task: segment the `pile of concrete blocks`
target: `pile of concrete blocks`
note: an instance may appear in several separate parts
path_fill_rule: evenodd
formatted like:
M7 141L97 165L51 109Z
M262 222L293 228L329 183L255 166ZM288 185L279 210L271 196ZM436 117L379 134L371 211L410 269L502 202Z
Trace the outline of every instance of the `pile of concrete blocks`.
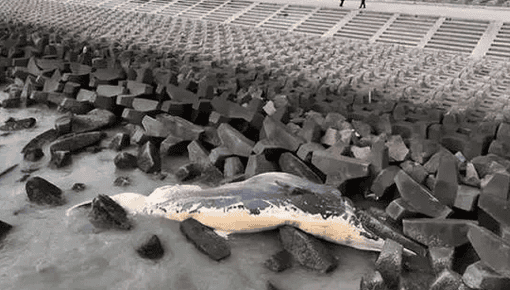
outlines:
M263 66L251 68L237 62L203 60L188 54L169 56L136 49L117 51L112 43L65 43L58 33L6 24L12 37L1 40L0 67L20 90L11 93L5 105L43 103L71 113L69 120L59 120L55 130L61 133L49 132L50 139L68 132L85 134L95 140L104 137L97 131L114 123L109 121L89 132L71 129L94 116L108 114L124 121L132 143L139 146L138 168L146 172L158 172L161 168L160 156L186 152L191 162L174 173L182 182L213 179L217 183L241 180L269 171L285 171L313 181L341 188L346 196L377 199L385 208L384 212L366 214L367 227L388 239L379 259L377 271L364 278L362 285L381 282L398 285L401 276L413 273L414 256L403 256L406 249L429 258L424 263L431 267L428 285L434 289L499 289L500 285L507 286L510 276L510 245L507 212L510 177L506 140L510 140L510 124L502 120L489 120L479 123L470 123L462 111L446 111L401 100L386 100L374 91L359 91L346 84L340 93L328 91L322 82L297 76L287 76L281 71ZM64 138L53 152L70 151L82 145ZM470 251L480 258L458 264L457 251Z

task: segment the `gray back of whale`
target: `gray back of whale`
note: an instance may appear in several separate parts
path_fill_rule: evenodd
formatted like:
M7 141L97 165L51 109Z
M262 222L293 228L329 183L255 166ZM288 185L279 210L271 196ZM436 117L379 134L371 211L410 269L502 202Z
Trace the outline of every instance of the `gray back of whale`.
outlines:
M176 196L164 196L168 199L164 202L156 204L153 210L157 208L162 209L170 205L182 212L193 212L211 208L222 208L227 211L241 204L254 215L270 206L293 206L305 212L312 214L320 214L324 219L334 216L341 216L346 213L354 213L352 204L348 198L344 198L338 190L329 186L314 183L287 173L265 173L253 177L245 181L223 185L219 187L204 189Z

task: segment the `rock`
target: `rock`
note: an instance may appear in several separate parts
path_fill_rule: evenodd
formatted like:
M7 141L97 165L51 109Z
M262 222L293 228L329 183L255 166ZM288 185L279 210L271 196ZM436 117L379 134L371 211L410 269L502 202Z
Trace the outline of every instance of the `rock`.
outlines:
M354 157L354 158L365 161L369 162L371 161L372 153L371 147L367 146L363 147L353 146L350 147L351 151Z
M261 154L265 156L270 161L278 161L282 153L287 152L289 152L287 150L282 148L277 144L270 140L265 138L258 141L254 146L252 152L258 155Z
M116 105L118 105L124 107L132 108L133 101L136 97L135 95L127 94L121 94L116 97Z
M203 166L208 165L211 163L209 157L209 152L199 141L195 140L187 145L187 149L190 162L205 165Z
M376 175L384 169L389 166L389 153L388 148L385 144L384 135L376 138L371 146L371 157L370 161L371 167L371 171L373 175Z
M173 136L181 138L184 140L188 140L190 141L199 139L201 135L204 131L203 127L194 124L180 117L162 113L156 116L156 119L162 123L169 131Z
M125 78L125 74L123 70L122 69L114 68L98 68L93 72L92 71L91 76L102 82L101 83L105 84L112 83L118 80Z
M67 134L71 132L72 126L72 114L67 114L57 118L55 121L55 128L60 135Z
M209 144L214 147L217 147L222 145L221 143L221 139L219 138L218 133L216 128L211 126L205 126L207 127L203 127L204 131L200 136L199 140L205 143L205 144Z
M264 266L268 269L274 272L281 272L292 267L293 257L292 259L292 254L285 250L283 250L273 255L268 259L264 262Z
M323 150L325 150L324 146L318 143L303 143L299 148L296 154L299 158L305 162L311 163L312 155L314 151Z
M172 84L167 84L166 87L166 91L169 96L171 100L177 101L185 103L194 103L198 100L198 96L194 93L183 88L176 86Z
M160 110L161 106L160 102L156 100L146 99L144 98L134 97L131 103L132 108L137 111L144 112L149 112L153 111Z
M288 150L292 152L296 152L301 144L305 143L307 141L302 138L290 132L289 128L282 123L276 120L269 116L267 116L263 122L263 126L261 134L265 134L265 137L281 147Z
M407 271L403 273L401 279L401 283L398 289L401 290L430 290L430 286L435 279L435 275L429 273L425 273L417 271Z
M32 91L28 99L36 103L47 103L48 95L48 93L40 91Z
M167 126L158 120L149 116L150 115L145 115L142 120L142 125L145 130L149 136L163 138L165 138L171 134L171 128Z
M10 98L2 100L0 106L7 109L8 108L18 108L21 106L22 100L20 97L16 97L14 98Z
M510 124L506 122L502 122L498 127L496 134L496 139L506 143L510 142Z
M286 225L279 228L279 236L284 249L290 253L291 253L295 260L307 268L323 273L329 272L335 269L337 265L337 261L321 241L314 237L305 233L298 229L291 226Z
M460 286L463 282L462 281L462 277L457 273L450 269L444 269L436 278L435 280L430 287L430 290L458 290Z
M437 171L439 167L440 163L442 159L447 158L455 160L455 162L457 162L457 158L450 152L443 148L442 148L430 158L424 166L425 169L431 174L435 174Z
M143 112L127 108L124 108L121 115L122 119L132 124L141 125L142 125L142 122L143 118L148 114L145 112Z
M221 237L215 233L212 229L205 226L196 220L192 218L188 218L180 223L180 229L182 233L186 236L186 238L192 242L198 250L202 252L208 256L212 259L218 261L229 257L231 253L229 244Z
M480 194L478 201L478 207L481 209L491 217L498 223L499 223L498 227L501 226L507 227L510 226L510 216L508 213L508 209L510 205L510 201L502 200L494 196L485 194Z
M188 181L195 179L201 176L204 169L204 166L198 163L189 163L185 165L178 168L178 169L175 173L176 178L181 182Z
M220 146L213 149L208 156L209 158L210 163L222 170L225 162L225 159L234 155L228 148L223 146Z
M169 135L161 142L160 147L160 153L164 155L177 155L185 153L190 143L189 140L185 140L179 137L176 137L172 135Z
M386 290L385 282L380 272L378 271L372 271L362 276L361 280L360 281L360 290Z
M362 121L354 120L351 123L355 131L359 133L362 137L368 137L371 135L372 131L372 127L368 124Z
M160 110L164 112L174 116L178 116L184 118L191 116L192 112L192 104L190 103L183 103L178 101L168 100L167 100L162 102Z
M438 152L441 146L437 141L428 139L424 139L412 136L410 140L410 147L411 159L418 163L423 164L430 159L431 156Z
M44 155L43 150L40 148L30 148L26 150L24 154L24 160L32 162L36 162L40 160Z
M448 217L452 212L450 208L442 204L426 189L415 181L404 172L400 170L395 177L395 182L402 198L408 203L418 212L431 217Z
M433 193L436 198L443 204L447 206L453 206L456 198L458 187L457 173L458 171L457 166L455 160L448 158L443 157L440 160L439 166L436 177L436 180Z
M99 194L92 202L92 206L91 210L88 215L88 218L92 225L97 228L104 229L110 229L129 230L133 227L131 223L127 218L127 214L123 207L106 195Z
M481 183L477 172L474 166L471 162L467 162L466 165L466 171L465 176L461 176L461 182L464 184L475 187L480 187Z
M16 119L11 117L5 121L4 125L0 126L0 130L5 131L15 131L32 128L36 123L36 119L31 117L22 119Z
M421 256L426 256L427 252L426 248L403 235L401 232L385 222L378 219L371 214L362 210L357 211L357 215L361 222L364 228L365 228L374 234L384 239L391 239L404 246L405 248L410 250Z
M257 155L250 155L245 169L245 174L246 178L249 178L262 173L268 172L279 171L279 167L274 163L268 160L267 159L264 154L261 154Z
M281 153L278 163L282 171L307 179L315 183L322 184L322 180L312 169L301 160L293 154L289 152Z
M395 135L388 137L390 138L386 141L386 145L388 148L389 160L392 161L401 162L405 160L409 152L409 150L403 141L402 137L399 135Z
M490 146L488 152L508 159L510 156L509 150L510 148L508 144L503 142L504 141L497 140L493 140L490 144Z
M92 104L85 102L81 102L74 99L68 98L64 98L58 106L57 110L60 112L69 112L73 114L79 115L86 114L95 108Z
M50 145L50 152L59 151L65 151L74 152L94 144L106 137L106 134L103 132L88 132L86 133L74 133L67 135L60 139L58 139Z
M92 104L94 103L97 97L97 95L95 91L92 91L88 90L81 88L83 89L80 89L76 97L76 101L80 102L84 102Z
M478 226L474 226L469 229L468 235L467 233L468 238L476 252L482 261L493 270L507 278L510 278L510 244L487 229Z
M490 170L492 162L496 162L503 166L506 170L510 169L510 161L503 158L494 154L488 154L484 156L478 156L472 159L471 161L476 169L476 170L478 174L479 178L484 178L487 174L494 173Z
M239 157L235 156L233 156L225 159L224 169L223 174L225 178L232 178L238 175L243 174L245 170L244 165Z
M126 147L130 145L130 139L129 134L123 133L117 133L111 141L108 147L108 148L112 149L116 151L120 151Z
M151 141L147 141L139 150L137 163L139 170L140 168L143 172L150 173L157 172L161 170L161 160L159 152L159 148L153 143Z
M62 191L59 187L40 177L36 176L29 179L26 183L25 189L28 197L31 202L41 205L50 205L55 206L64 205L65 201L62 195Z
M127 93L126 88L120 86L106 85L98 85L96 89L96 92L98 96L102 96L112 98L114 98L119 95Z
M400 166L404 172L405 172L419 184L423 184L425 181L428 175L428 173L423 166L416 162L410 161L411 160L406 160L400 164Z
M315 151L312 156L312 164L327 175L326 184L330 185L337 186L348 180L368 176L370 163L365 161L358 160L354 158L344 156L339 154L326 151Z
M402 269L402 255L403 249L402 245L390 239L386 239L382 250L377 259L375 266L376 270L380 272L384 280L386 285L391 289L398 286Z
M72 132L77 133L81 133L98 130L113 125L116 121L116 116L111 112L107 110L101 109L95 109L84 115L77 115L73 116L72 123Z
M80 89L80 84L69 81L67 82L66 82L64 86L63 93L68 95L71 98L75 98Z
M80 192L85 190L86 188L85 184L81 183L74 183L71 189L72 190L76 192Z
M320 143L328 146L332 146L338 142L342 142L342 136L341 136L339 131L333 128L328 128L320 140Z
M116 178L113 183L115 185L113 186L121 187L125 187L131 185L131 179L129 177L125 176L120 176Z
M60 70L56 69L53 74L51 78L45 81L43 91L48 93L53 92L61 92L63 88L63 84L60 82L61 78Z
M475 187L463 185L459 185L458 188L456 198L453 206L456 208L471 212L471 211L475 210L475 207L478 202L479 194L480 196L481 191L480 189Z
M424 218L420 219L409 219L403 220L403 226L404 234L417 241L430 247L458 247L468 242L467 233L472 226L477 224L476 222L471 220L451 219L435 219Z
M59 168L70 165L72 162L71 152L69 151L58 150L54 151L51 151L51 155L50 166L54 167Z
M321 131L321 126L318 124L312 119L309 119L305 120L302 127L298 133L297 135L301 137L308 142L318 142L320 141L322 132Z
M122 169L130 169L138 167L137 162L137 157L132 154L126 152L122 152L118 154L117 154L115 158L114 159L114 163L117 168Z
M510 286L510 278L505 277L499 274L486 265L483 261L478 261L470 265L469 265L463 274L462 279L464 283L469 287L473 289L480 290L493 290L508 289Z
M451 269L453 265L453 261L454 257L455 249L454 247L429 247L429 258L433 269L436 274L440 273L445 269Z
M8 233L13 227L13 226L7 223L0 220L0 242Z
M68 95L64 93L55 92L51 92L47 94L47 102L52 103L50 104L55 105L57 106L61 104L64 99L69 98L69 96Z
M137 249L136 250L140 257L147 259L156 260L161 259L164 255L165 252L161 243L160 240L157 235L152 235L149 240L145 242Z
M510 186L510 173L503 171L495 172L484 177L481 183L482 195L492 195L500 199L504 200L508 200L509 196Z
M384 195L395 183L394 179L396 175L401 169L396 166L391 166L384 169L377 175L372 183L371 188L371 192L378 198L382 198Z
M400 222L402 219L407 218L411 218L417 215L416 211L404 200L401 198L396 198L387 206L385 211L388 216L392 218L394 220Z
M238 156L249 157L253 149L255 142L247 138L241 133L228 124L224 123L218 127L218 135L222 143L225 147L229 148L231 152Z

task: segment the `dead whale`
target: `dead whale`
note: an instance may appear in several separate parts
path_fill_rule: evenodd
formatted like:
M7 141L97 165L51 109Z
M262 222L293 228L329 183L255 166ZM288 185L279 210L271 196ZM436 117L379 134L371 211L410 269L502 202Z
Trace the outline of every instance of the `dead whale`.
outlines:
M273 229L283 225L291 225L320 238L339 244L362 250L375 251L381 251L384 240L365 229L356 215L354 206L348 198L343 197L339 191L329 186L314 183L290 174L278 172L271 172L258 175L244 181L228 184L214 188L204 188L194 185L171 185L158 188L147 197L136 193L124 193L110 196L130 213L159 216L179 221L192 217L205 225L227 234L236 233L247 233L258 232ZM68 210L68 216L75 209L90 206L91 202L87 202L77 205Z

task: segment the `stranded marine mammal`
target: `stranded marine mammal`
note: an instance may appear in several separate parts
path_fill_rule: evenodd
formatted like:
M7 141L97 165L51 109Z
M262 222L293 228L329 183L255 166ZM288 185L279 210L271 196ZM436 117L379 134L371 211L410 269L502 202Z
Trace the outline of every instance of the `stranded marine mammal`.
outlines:
M290 174L278 172L271 172L258 175L244 181L224 185L219 187L203 189L198 186L190 185L180 185L164 186L156 189L148 197L134 193L124 193L110 196L130 213L160 216L179 221L192 217L202 223L219 231L229 233L242 233L257 232L276 228L282 225L292 225L306 232L329 241L363 250L381 251L384 240L374 235L365 229L357 217L352 202L347 198L343 197L339 191L329 186L314 183ZM73 207L67 212L79 207L90 206L90 201Z

